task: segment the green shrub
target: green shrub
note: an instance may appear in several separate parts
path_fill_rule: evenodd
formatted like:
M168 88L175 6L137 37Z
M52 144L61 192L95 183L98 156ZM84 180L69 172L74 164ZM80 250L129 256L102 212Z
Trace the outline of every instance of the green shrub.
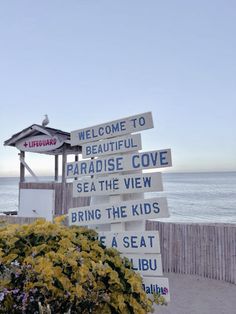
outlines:
M128 313L142 314L150 312L152 308L152 302L143 290L141 277L131 269L131 265L127 259L122 259L117 251L113 249L107 249L96 240L97 235L95 231L79 227L66 227L58 223L54 224L43 220L38 220L32 224L20 226L16 225L8 225L0 229L0 313L26 313L35 314L44 308L47 313L98 313ZM163 303L162 297L157 297L157 303Z

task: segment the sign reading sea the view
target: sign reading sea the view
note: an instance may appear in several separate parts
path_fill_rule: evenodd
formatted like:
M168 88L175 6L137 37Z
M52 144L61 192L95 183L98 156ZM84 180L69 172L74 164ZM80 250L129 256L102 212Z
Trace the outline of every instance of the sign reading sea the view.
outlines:
M82 145L82 154L83 160L66 163L66 178L77 178L73 183L73 197L88 196L94 197L109 196L109 201L103 202L97 201L89 206L69 209L69 225L101 227L98 233L99 241L108 247L115 248L131 261L133 269L141 274L143 278L143 288L147 294L160 293L168 303L170 299L168 278L163 278L162 264L158 231L146 231L144 226L138 229L134 222L141 222L147 219L163 218L169 216L166 197L142 198L144 192L158 192L163 191L161 172L149 172L153 169L172 166L171 149L154 150L145 152L138 152L142 149L141 136L138 132L153 128L152 112L148 112L82 129L71 131L71 145ZM106 224L110 227L108 232L101 228ZM128 200L124 200L124 195L133 196ZM126 223L129 223L129 230L126 230ZM143 170L150 170L143 174Z

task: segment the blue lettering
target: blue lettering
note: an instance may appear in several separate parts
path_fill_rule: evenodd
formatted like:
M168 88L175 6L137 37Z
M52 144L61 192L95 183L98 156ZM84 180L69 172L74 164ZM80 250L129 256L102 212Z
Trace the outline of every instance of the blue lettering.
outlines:
M128 178L124 178L125 188L128 189L129 189L130 184L130 180L132 179Z
M139 161L139 156L137 155L133 155L132 158L132 166L135 170L135 168L139 168L140 167L140 163L137 161L134 160L138 159Z
M69 172L71 172L73 168L73 164L67 164L67 177L69 174Z
M140 247L146 247L146 244L144 236L141 236L140 245Z
M115 169L114 158L110 158L112 159L108 159L108 171L114 171Z
M115 237L113 237L112 241L112 245L110 246L114 247L117 247L117 242Z
M155 238L155 236L148 236L148 237L150 241L150 247L153 247L153 241Z
M135 188L142 188L141 179L140 177L136 178L135 179Z
M82 183L77 183L77 191L78 193L82 192Z
M85 162L82 162L80 166L80 172L81 174L85 174L86 176L86 167L87 169L86 165L87 166ZM78 164L77 167L78 169ZM78 171L77 172L78 174Z
M144 213L146 214L150 214L151 212L151 205L148 203L144 203Z
M99 240L101 243L101 244L105 246L106 244L106 236L100 236Z
M150 269L154 271L157 270L157 261L155 258L153 261L151 259L149 259L149 263ZM152 262L155 264L153 266Z
M75 212L72 212L71 217L71 219L72 223L76 222L76 218L77 216Z
M86 132L82 131L78 133L79 140L84 140L85 138L85 133Z
M125 248L129 248L129 243L128 238L129 240L128 236L124 236L123 239L123 245Z
M104 128L102 127L101 126L98 130L98 134L101 136L105 135L104 134Z
M86 137L86 139L91 139L91 130L89 129L85 131Z
M152 211L155 213L159 213L160 211L159 204L156 202L154 202L153 205L154 210Z
M151 187L151 177L145 177L143 178L144 186L145 187Z
M122 131L126 130L125 123L125 121L121 121L120 123L120 127L121 131Z
M159 153L155 152L150 154L152 162L152 165L155 166L157 165L157 160L158 154Z
M132 236L130 237L131 243L131 247L134 248L138 248L138 246L136 242L137 240L137 236Z
M138 205L132 205L131 208L133 217L134 216L139 216L138 210L136 209L138 209Z
M94 129L91 130L92 134L93 139L94 138L98 137L98 136L95 131Z
M140 117L139 120L139 124L140 126L144 126L145 124L145 118L144 117Z
M163 165L168 165L168 161L167 163L166 158L167 151L162 151L164 152L160 152L160 164Z
M91 153L91 146L86 146L86 155L90 155Z
M140 269L144 271L147 271L149 268L149 264L147 259L142 259L140 265L141 263L141 268Z

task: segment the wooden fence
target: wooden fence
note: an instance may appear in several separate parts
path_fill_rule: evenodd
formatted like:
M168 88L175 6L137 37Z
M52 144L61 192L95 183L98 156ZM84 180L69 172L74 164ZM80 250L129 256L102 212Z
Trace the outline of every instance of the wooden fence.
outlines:
M164 272L170 272L203 276L208 278L222 280L231 283L236 284L236 225L230 224L217 224L171 223L151 221L146 221L147 230L159 230L163 269ZM12 216L4 216L0 217L6 222L11 223L25 224L33 222L36 218L32 218Z
M147 221L147 230L159 230L163 268L164 272L169 272L198 275L213 279L223 280L227 282L236 284L236 225L230 224L217 224L171 223L151 221Z

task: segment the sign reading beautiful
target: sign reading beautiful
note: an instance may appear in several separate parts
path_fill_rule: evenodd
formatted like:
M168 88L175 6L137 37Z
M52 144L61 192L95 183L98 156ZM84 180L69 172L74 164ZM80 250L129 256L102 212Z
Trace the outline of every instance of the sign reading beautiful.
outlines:
M113 138L111 139L101 140L96 142L92 142L83 144L82 149L82 157L85 158L93 157L102 156L110 154L121 153L133 151L142 149L141 139L141 135L139 134L134 134L132 135L128 135L120 137Z

